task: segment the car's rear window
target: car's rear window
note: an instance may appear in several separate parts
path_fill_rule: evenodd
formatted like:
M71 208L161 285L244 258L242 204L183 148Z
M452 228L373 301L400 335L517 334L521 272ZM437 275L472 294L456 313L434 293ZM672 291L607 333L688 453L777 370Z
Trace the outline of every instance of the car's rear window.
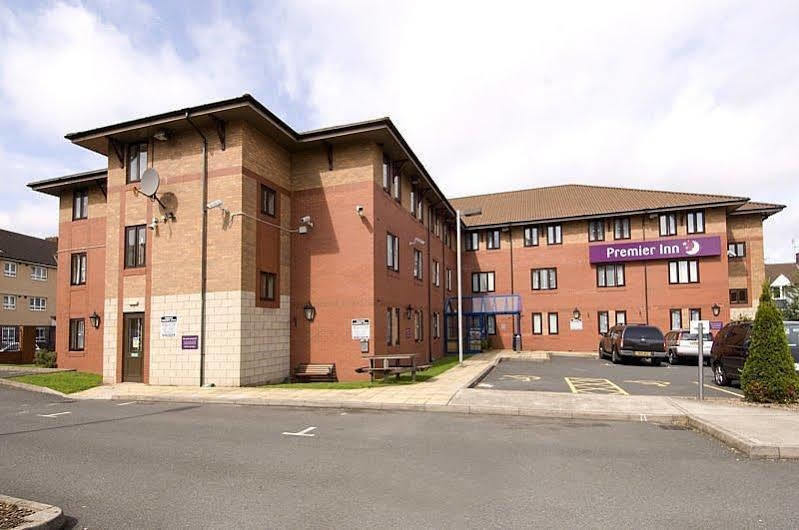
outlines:
M663 334L658 328L651 326L631 326L626 328L624 335L625 340L639 340L642 338L649 340L656 340L663 341Z
M796 359L799 352L799 323L784 323L786 334L790 348Z
M698 334L685 334L682 338L682 340L686 340L697 341L698 339ZM703 340L708 341L712 341L712 336L708 333L704 334L703 335Z

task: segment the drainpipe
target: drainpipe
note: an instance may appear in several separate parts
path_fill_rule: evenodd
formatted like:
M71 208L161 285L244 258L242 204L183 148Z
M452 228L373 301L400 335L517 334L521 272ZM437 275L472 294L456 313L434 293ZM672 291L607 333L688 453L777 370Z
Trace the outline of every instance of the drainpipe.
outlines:
M645 307L645 322L648 326L649 322L649 315L648 292L648 274L647 263L645 260L643 263L644 267L644 271ZM644 213L642 216L642 240L645 241L646 239L646 219L648 214Z
M204 368L206 337L206 299L207 277L207 232L208 222L207 199L208 164L207 145L208 147L207 138L191 119L189 111L186 111L185 118L187 121L202 139L203 147L202 208L201 267L201 303L200 326L200 366L199 383L201 387L205 385L205 372Z

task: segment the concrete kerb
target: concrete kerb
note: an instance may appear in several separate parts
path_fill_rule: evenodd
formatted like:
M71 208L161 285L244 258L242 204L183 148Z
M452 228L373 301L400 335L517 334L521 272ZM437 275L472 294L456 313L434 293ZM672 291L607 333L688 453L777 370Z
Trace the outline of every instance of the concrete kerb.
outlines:
M28 500L11 497L0 494L0 502L16 505L33 511L33 513L23 518L23 523L14 527L13 530L30 530L34 529L55 530L62 528L64 524L64 516L61 508L54 506Z
M5 386L34 392L50 394L66 398L72 398L68 395L47 387L14 381L2 378L0 378L0 386Z

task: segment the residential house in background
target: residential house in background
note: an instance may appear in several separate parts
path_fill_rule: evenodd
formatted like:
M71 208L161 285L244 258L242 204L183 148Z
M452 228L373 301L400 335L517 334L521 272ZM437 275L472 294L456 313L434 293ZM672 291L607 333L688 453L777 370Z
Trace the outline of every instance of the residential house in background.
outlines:
M31 362L37 345L44 348L53 349L56 305L57 275L57 238L42 239L0 229L0 294L2 301L0 308L0 362Z
M783 308L789 304L792 296L791 291L791 287L799 287L799 253L797 253L794 262L767 264L765 266L767 279L772 290L772 295L778 307Z

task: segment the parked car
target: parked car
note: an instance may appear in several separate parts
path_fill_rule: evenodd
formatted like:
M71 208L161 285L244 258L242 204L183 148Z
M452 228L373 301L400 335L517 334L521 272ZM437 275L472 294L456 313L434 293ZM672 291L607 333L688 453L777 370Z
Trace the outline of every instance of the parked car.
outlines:
M677 364L686 358L691 358L695 361L699 353L698 334L692 333L688 330L673 330L665 334L665 346L669 363L673 365ZM705 364L709 366L713 339L711 333L703 333L703 359Z
M739 379L749 352L750 338L753 322L733 322L724 326L714 339L711 354L711 364L713 371L715 383L720 386L727 386ZM784 321L783 323L791 352L794 359L794 368L799 373L799 322L791 321Z
M660 329L654 326L639 324L629 324L625 325L616 325L609 329L607 333L603 334L599 342L598 353L600 358L610 357L613 363L618 363L625 359L650 359L652 366L659 366L666 357L664 337Z

